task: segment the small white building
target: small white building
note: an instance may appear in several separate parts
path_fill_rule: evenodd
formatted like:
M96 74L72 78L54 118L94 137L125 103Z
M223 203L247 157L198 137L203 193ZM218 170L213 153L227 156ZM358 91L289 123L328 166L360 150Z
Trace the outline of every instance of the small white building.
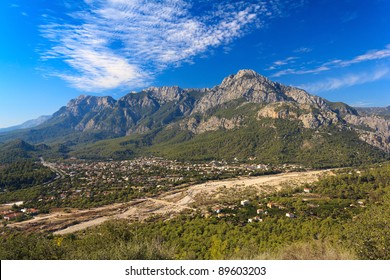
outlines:
M359 200L356 202L360 205L364 205L365 204L364 200Z
M259 216L255 216L254 218L253 216L253 220L257 222L262 222L263 221Z
M242 200L241 203L242 206L245 206L249 204L249 200Z
M257 209L257 211L256 211L258 215L261 214L265 213L264 212L264 210L262 209Z

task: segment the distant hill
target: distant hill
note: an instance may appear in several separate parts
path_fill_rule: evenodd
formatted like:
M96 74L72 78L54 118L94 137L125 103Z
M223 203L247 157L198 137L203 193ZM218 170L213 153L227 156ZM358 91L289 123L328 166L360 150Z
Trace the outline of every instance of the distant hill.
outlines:
M48 120L51 116L41 116L37 118L32 120L27 121L19 125L9 127L5 128L0 128L0 133L5 132L7 132L15 130L32 128L37 126L43 123Z
M44 144L33 145L19 139L11 141L4 144L0 145L0 163L10 163L25 159L32 159L36 160L40 156L47 151L50 150L50 147Z
M151 87L137 93L130 93L116 101L113 97L82 96L74 99L55 113L49 120L29 130L4 133L0 134L0 142L6 142L17 138L32 143L43 143L52 145L51 153L63 156L73 156L87 158L127 158L139 155L157 155L179 159L196 160L226 159L255 160L260 162L279 163L289 162L314 166L334 166L371 162L388 157L390 150L390 122L385 118L375 115L369 115L340 102L331 102L317 96L312 95L301 89L274 82L251 70L240 70L237 74L228 76L221 84L209 89L183 89L179 87Z
M388 107L356 107L357 111L361 114L373 115L386 116L390 116L390 106L386 106Z

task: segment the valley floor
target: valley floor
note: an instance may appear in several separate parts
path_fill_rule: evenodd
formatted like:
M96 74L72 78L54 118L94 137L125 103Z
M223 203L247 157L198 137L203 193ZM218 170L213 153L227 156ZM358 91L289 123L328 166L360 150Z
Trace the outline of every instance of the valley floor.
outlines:
M321 171L291 172L272 175L268 175L253 177L241 177L233 179L214 181L209 181L205 183L188 186L179 186L172 190L151 198L138 199L124 203L117 203L101 207L81 210L73 209L54 209L48 214L41 214L30 220L8 224L7 227L17 228L32 232L37 231L52 232L57 235L69 234L95 226L99 225L106 221L116 219L127 219L131 221L143 221L157 215L169 219L184 211L206 213L208 208L217 207L222 200L226 204L242 199L244 200L249 196L255 194L273 193L284 188L290 188L312 183L316 181L322 176L332 174L332 170L323 170Z

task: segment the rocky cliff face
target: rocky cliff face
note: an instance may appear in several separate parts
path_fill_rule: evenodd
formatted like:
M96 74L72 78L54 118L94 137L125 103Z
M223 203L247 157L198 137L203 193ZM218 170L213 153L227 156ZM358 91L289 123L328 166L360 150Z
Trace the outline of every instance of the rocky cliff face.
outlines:
M76 99L71 100L67 105L64 112L61 114L70 114L74 116L82 116L88 113L93 112L99 112L107 108L113 108L116 102L113 98L108 96L104 97L88 96L81 95Z
M211 89L209 93L204 95L195 106L194 112L204 113L208 110L221 104L234 100L241 99L246 102L253 103L266 104L267 106L259 112L258 117L279 118L287 119L291 118L300 120L306 128L315 129L323 125L335 124L339 122L339 118L336 112L331 109L325 99L315 96L309 94L303 90L273 82L266 78L251 70L241 70L235 75L231 75L224 79L221 85Z
M359 135L362 140L387 152L390 152L390 121L380 117L376 116L365 116L347 115L344 119L350 124L354 125L356 130L359 134Z
M164 86L162 87L150 87L143 91L148 93L155 98L161 104L168 103L166 102L176 101L180 100L184 91L184 90L177 86L167 87L168 86Z
M339 123L339 119L336 113L327 108L324 110L319 111L317 106L312 104L311 102L307 103L300 104L295 102L281 102L273 103L269 104L263 108L258 112L258 119L262 118L285 119L298 120L302 123L305 128L313 129L317 129L322 126L328 126Z
M192 117L187 120L183 121L179 126L183 129L188 130L195 134L203 133L209 131L213 131L221 129L229 130L238 127L242 126L243 118L242 116L237 116L230 119L225 118L221 118L213 116L206 120L198 120Z
M209 109L224 103L241 98L248 102L259 103L269 103L287 100L288 98L281 90L281 85L273 82L262 76L252 70L241 70L235 75L231 75L222 81L221 85L217 86L212 89L199 100L194 110L196 112L204 113Z
M65 125L78 131L107 131L119 136L127 135L133 133L143 133L149 131L153 125L160 121L165 121L190 114L192 110L195 100L190 94L195 90L184 90L178 87L151 87L138 93L130 93L116 101L110 97L104 97L86 96L82 95L75 99L71 100L68 104L53 115L52 123L61 121ZM153 116L161 114L160 118Z

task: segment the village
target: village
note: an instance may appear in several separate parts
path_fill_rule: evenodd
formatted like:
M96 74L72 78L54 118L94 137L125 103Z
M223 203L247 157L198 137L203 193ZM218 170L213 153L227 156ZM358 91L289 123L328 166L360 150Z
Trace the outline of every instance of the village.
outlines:
M113 161L88 161L73 158L56 162L46 162L42 159L43 164L57 173L57 178L40 186L38 194L27 201L7 204L0 207L0 218L7 223L19 222L31 219L38 214L47 214L55 212L71 213L77 209L92 209L109 207L115 203L126 203L137 200L146 202L146 212L151 211L150 203L166 203L180 211L187 207L195 210L205 218L225 219L245 224L262 222L266 219L283 216L287 219L293 219L297 217L327 215L336 209L347 212L356 207L364 207L364 201L345 200L342 204L331 204L331 199L317 194L309 185L303 186L303 182L315 181L320 171L307 172L313 177L305 178L302 172L294 172L301 167L284 165L277 168L262 164L228 163L221 161L213 161L206 163L188 163L154 157L144 157L133 160ZM275 195L275 191L288 190L288 195L279 194ZM142 209L142 202L138 207ZM283 180L278 179L279 174Z
M335 216L353 216L361 208L365 207L365 201L349 199L336 200L318 193L312 183L324 174L333 174L331 170L305 171L294 171L295 166L288 166L282 172L265 165L229 164L221 162L199 163L185 163L157 158L141 158L136 160L95 162L73 159L49 164L58 174L57 179L40 187L39 195L30 200L0 205L0 217L5 225L31 231L47 231L56 234L65 234L75 232L114 219L126 219L130 221L145 221L159 219L171 219L181 213L200 216L206 219L223 220L237 225L256 224L282 218L288 220L311 218L320 219Z
M143 157L134 160L112 161L90 161L73 158L55 162L47 162L41 157L41 163L57 174L56 178L36 187L40 190L32 195L21 206L17 205L13 210L6 208L0 215L5 220L10 221L30 218L38 212L47 213L53 208L63 207L82 208L87 208L105 205L117 202L123 202L139 198L154 196L175 188L201 182L244 176L259 175L274 172L272 168L263 164L241 164L235 163L231 164L221 161L212 161L208 163L191 163L152 157ZM27 211L20 211L25 208L35 210ZM7 189L3 189L3 193L7 194Z
M212 161L208 163L189 163L159 158L139 158L134 160L112 161L87 161L72 158L64 161L44 163L57 173L57 178L53 181L46 184L41 188L40 195L25 203L32 207L42 208L46 205L50 207L84 207L99 206L110 203L127 201L132 199L153 196L178 187L213 180L217 180L242 176L254 176L279 172L267 165L261 164L240 164L236 163L230 164L220 161Z
M299 176L292 171L300 167L290 166L272 167L264 164L228 163L221 161L213 161L206 163L189 163L159 158L144 158L132 160L116 161L111 160L98 162L75 159L73 158L56 162L46 162L41 158L42 163L57 173L56 179L36 187L39 191L24 202L19 202L14 205L10 203L1 211L0 216L7 223L18 222L31 219L39 213L43 215L55 212L70 213L77 209L94 209L98 207L108 207L115 203L126 203L132 201L158 198L180 207L184 202L186 206L199 210L204 217L214 216L218 218L230 218L237 214L241 219L250 223L261 221L270 211L263 211L261 205L256 208L253 203L245 199L237 206L212 202L211 206L206 200L195 195L210 191L220 192L220 183L232 184L230 189L238 194L242 191L239 184L231 183L240 180L247 180L250 190L263 192L264 185L258 190L256 181L268 180L268 176L276 175L283 171L290 176ZM183 202L167 199L170 193L183 194L189 189L198 188L192 197L187 196L188 201ZM211 194L209 198L219 196L216 194ZM232 199L238 200L233 194Z

